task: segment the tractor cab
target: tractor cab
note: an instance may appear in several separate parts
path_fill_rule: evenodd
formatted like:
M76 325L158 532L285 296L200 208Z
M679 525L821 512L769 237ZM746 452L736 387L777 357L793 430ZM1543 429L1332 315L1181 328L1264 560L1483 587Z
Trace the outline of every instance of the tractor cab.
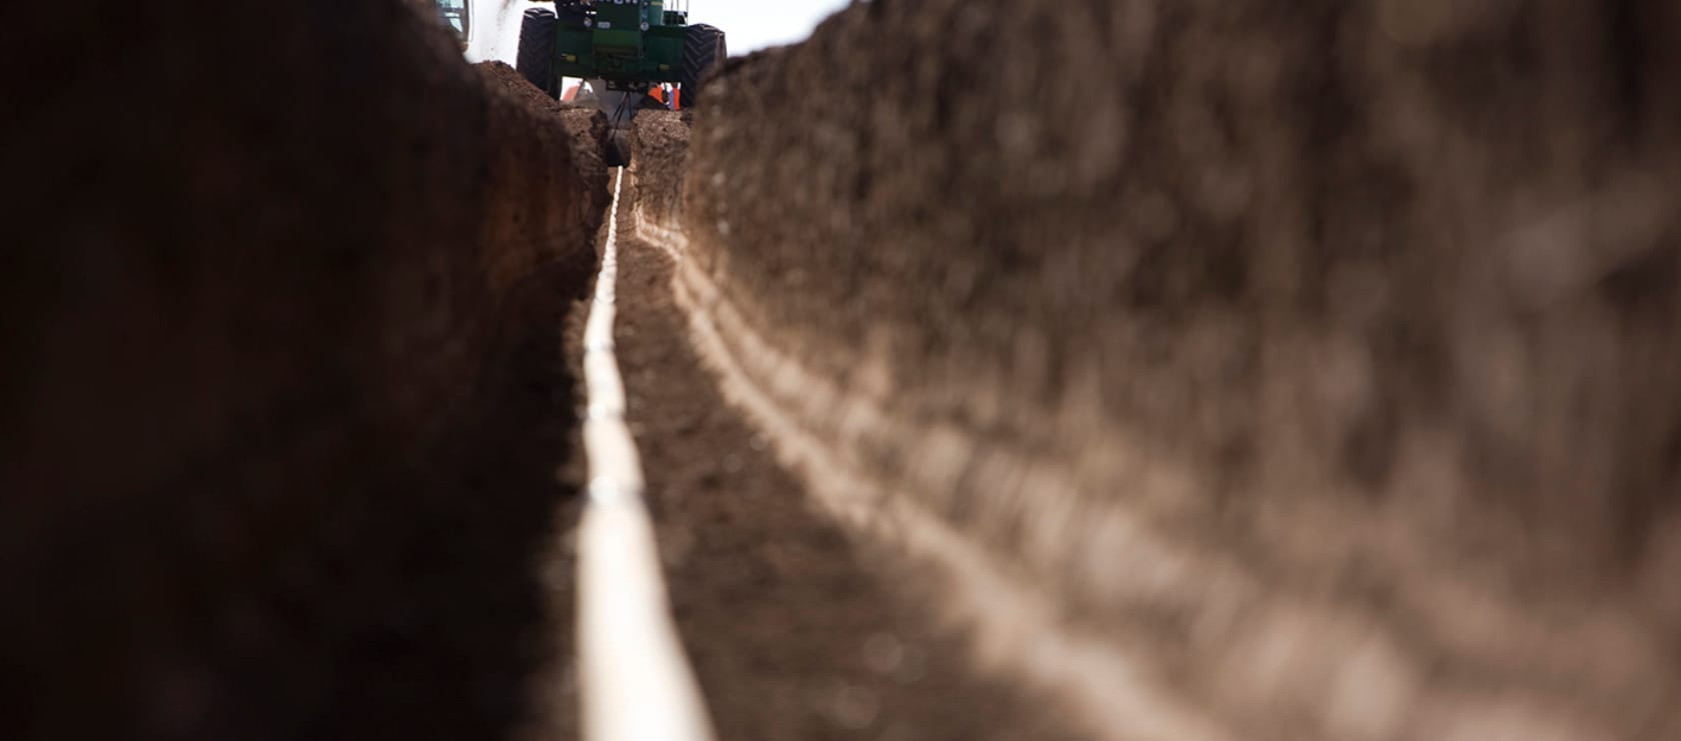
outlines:
M468 43L471 33L471 13L470 0L434 0L434 4L439 15L443 20L455 33L459 42L464 46Z

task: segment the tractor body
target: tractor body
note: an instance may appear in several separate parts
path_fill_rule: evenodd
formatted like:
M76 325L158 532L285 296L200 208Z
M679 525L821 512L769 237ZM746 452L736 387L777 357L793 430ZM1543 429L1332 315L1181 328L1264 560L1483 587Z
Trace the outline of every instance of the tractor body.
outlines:
M604 2L570 5L562 3L558 15L556 45L556 73L561 76L603 80L609 90L644 92L651 84L680 82L688 28L686 13L664 10L664 0L632 0L628 2Z
M607 116L610 129L609 162L623 165L629 161L628 131L637 111L647 104L662 105L647 95L653 86L671 83L682 107L693 109L701 99L704 83L728 56L723 31L705 24L690 24L687 12L666 9L665 0L555 0L555 9L535 8L526 11L521 29L517 68L528 81L558 99L564 79L571 77L588 81L595 90L597 104Z

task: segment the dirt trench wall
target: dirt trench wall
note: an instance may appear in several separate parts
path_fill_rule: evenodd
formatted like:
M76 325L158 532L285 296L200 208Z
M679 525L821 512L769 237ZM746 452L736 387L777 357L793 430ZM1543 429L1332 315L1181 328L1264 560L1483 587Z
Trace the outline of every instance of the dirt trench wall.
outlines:
M567 451L571 398L559 350L560 320L587 284L608 193L596 143L575 151L572 134L593 131L587 112L560 119L499 89L496 70L472 70L442 29L396 0L331 4L36 4L10 14L26 39L0 124L0 160L13 185L3 206L7 245L0 256L0 568L0 665L7 666L0 703L15 738L492 738L522 713L525 675L542 651L535 554L561 496L553 471Z
M899 522L911 511L960 543L1039 611L1019 625L1054 626L1061 639L982 631L988 650L1086 702L1085 714L1116 737L1181 738L1220 727L1246 738L1660 738L1681 734L1676 707L1681 563L1681 324L1680 107L1675 96L1681 16L1666 3L1257 2L875 2L849 8L802 45L735 62L709 94L717 109L696 119L681 224L690 250L679 284L753 403L813 444L782 447L861 520ZM1122 696L1185 722L1162 735L1123 709ZM1102 671L1079 678L1102 655L1139 673L1139 684ZM1046 665L1053 645L1082 646L1082 660Z
M694 113L649 110L637 114L631 136L632 157L630 171L634 207L630 224L658 244L669 244L672 228L681 224L684 204L682 183L687 171L687 153Z

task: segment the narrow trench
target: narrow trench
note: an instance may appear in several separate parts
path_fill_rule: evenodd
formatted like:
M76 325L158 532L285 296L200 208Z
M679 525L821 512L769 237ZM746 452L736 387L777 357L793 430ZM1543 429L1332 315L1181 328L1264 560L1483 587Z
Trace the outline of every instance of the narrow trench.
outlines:
M621 234L616 350L627 388L629 423L641 453L674 615L721 740L790 739L1032 739L1044 741L1072 738L1057 713L976 670L962 636L932 622L929 583L853 540L816 509L800 482L774 460L768 440L730 407L688 343L686 323L671 290L672 257L628 230ZM623 213L629 213L634 189L627 188Z

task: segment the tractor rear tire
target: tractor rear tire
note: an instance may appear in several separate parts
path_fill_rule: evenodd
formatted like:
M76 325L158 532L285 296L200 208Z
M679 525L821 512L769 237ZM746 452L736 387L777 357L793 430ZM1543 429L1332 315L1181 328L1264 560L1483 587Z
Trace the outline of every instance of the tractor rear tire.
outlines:
M684 110L698 106L703 98L703 88L719 70L728 57L726 39L723 31L707 24L697 24L688 27L682 64L679 77L681 89L679 101Z
M522 22L516 67L517 71L528 81L551 97L559 99L554 57L558 30L556 12L547 8L533 8L526 11Z

